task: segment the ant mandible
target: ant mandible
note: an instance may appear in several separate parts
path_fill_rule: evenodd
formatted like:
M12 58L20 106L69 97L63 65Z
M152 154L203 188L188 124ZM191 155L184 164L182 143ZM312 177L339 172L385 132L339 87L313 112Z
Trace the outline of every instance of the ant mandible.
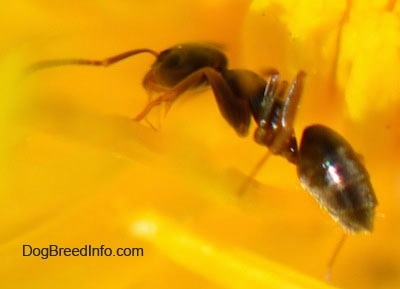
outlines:
M149 53L157 58L143 79L143 86L149 92L159 92L160 96L151 101L147 105L133 120L140 121L156 106L165 103L168 109L175 100L184 92L203 85L209 85L212 89L221 114L241 138L248 134L251 118L255 120L257 127L254 134L254 139L257 143L267 147L271 154L280 155L296 166L300 183L335 220L348 232L356 233L363 231L368 232L372 230L375 210L377 200L369 178L369 174L350 144L334 130L319 124L309 126L304 129L299 148L293 127L297 109L301 96L305 73L300 71L290 85L287 81L281 81L279 73L275 70L268 71L266 79L253 71L242 69L228 69L228 62L224 53L214 45L201 43L187 43L174 46L159 53L150 49L137 49L101 60L73 59L43 61L32 66L31 70L63 65L81 65L108 66L139 53Z

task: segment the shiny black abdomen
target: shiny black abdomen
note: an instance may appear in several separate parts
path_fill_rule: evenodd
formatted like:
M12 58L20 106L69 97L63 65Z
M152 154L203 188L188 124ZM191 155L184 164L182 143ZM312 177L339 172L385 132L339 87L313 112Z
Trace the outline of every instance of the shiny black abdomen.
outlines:
M307 189L320 204L325 209L345 228L350 232L367 231L371 231L373 226L374 213L377 200L374 191L370 182L368 173L359 158L350 145L343 137L333 130L322 125L314 125L308 127L304 130L299 150L298 161L298 175L302 185Z

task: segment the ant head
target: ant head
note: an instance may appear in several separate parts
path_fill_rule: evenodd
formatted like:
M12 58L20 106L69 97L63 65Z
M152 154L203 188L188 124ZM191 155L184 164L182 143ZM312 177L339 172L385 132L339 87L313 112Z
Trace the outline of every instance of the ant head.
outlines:
M166 87L173 87L193 73L197 72L200 69L206 67L213 67L215 70L220 71L225 70L227 65L227 60L226 56L212 45L202 44L194 44L188 43L174 46L161 52L152 66L152 73L154 73L156 80ZM205 82L204 78L201 82Z

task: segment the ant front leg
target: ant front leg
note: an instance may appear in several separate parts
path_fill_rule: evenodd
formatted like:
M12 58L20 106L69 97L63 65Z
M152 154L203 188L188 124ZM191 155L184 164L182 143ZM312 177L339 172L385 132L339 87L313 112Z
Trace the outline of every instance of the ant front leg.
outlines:
M239 136L247 136L250 123L251 112L249 108L247 99L239 97L234 93L222 74L216 70L210 67L205 67L194 72L185 78L172 88L147 104L147 106L133 119L136 121L140 121L155 107L163 103L167 103L167 110L177 98L197 84L201 82L204 77L206 78L212 89L220 111L225 120L233 127Z

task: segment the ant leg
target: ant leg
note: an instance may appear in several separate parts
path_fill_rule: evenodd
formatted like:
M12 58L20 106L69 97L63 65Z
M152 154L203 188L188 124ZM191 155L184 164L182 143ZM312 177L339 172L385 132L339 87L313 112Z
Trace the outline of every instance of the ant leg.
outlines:
M144 48L142 49L137 49L129 51L113 56L106 58L102 60L78 59L62 59L50 60L38 62L32 65L27 69L27 73L31 73L38 70L45 69L53 67L69 65L81 65L96 66L100 66L107 67L113 64L135 55L142 53L148 53L153 55L157 58L159 55L159 53L153 50Z
M275 69L269 69L262 72L262 73L267 79L267 81L264 92L263 99L264 104L261 111L270 111L273 104L275 98L282 98L285 92L288 82L284 81L280 84L279 82L280 76L279 72ZM264 164L269 158L273 152L269 148L266 153L262 157L253 168L248 176L239 189L237 194L240 196L244 193L252 180L253 180ZM266 117L258 112L257 117L258 119L262 119Z
M296 79L293 81L285 98L284 97L288 84L285 80L279 83L279 73L274 70L270 70L266 73L270 74L269 75L264 94L265 96L264 100L269 102L264 105L266 106L272 106L273 101L276 99L284 100L281 121L281 130L277 135L266 154L260 159L238 191L238 195L242 195L248 186L250 182L256 175L263 165L268 159L271 154L277 154L283 152L285 141L290 140L294 133L293 130L293 125L302 90L302 79L305 75L305 73L301 71L297 74ZM292 145L288 142L289 146Z
M280 75L279 71L275 69L270 69L263 71L262 74L266 79L267 77L267 82L264 93L264 97L265 101L268 101L269 105L270 106L271 106L277 89L279 85Z
M294 122L303 87L302 83L305 72L300 71L290 86L285 96L286 89L288 84L286 81L281 82L275 90L275 94L273 96L274 101L276 100L280 102L282 107L279 116L279 120L275 123L276 127L274 129L272 142L267 145L272 154L280 155L285 158L291 163L296 164L297 162L297 143L293 127ZM255 134L256 142L259 137L257 129ZM266 134L262 130L261 133Z
M265 105L263 106L262 110L268 112L270 111L275 98L275 94L279 86L280 75L278 71L274 69L270 69L264 72L265 77L267 77L267 83L265 87L264 96ZM264 117L266 116L262 116L262 118Z
M345 233L344 232L341 238L336 246L334 251L327 265L327 269L325 277L326 280L329 281L331 280L331 276L332 270L334 263L336 260L339 253L340 252L347 237L347 234Z
M192 88L194 84L198 83L205 76L212 89L220 111L222 115L235 130L239 136L243 136L247 134L250 123L250 110L247 105L246 99L242 99L234 95L228 84L225 80L221 73L210 67L205 67L193 73L188 76L174 87L155 99L148 103L146 107L133 119L136 121L140 121L155 107L165 102L169 108L177 98L186 91Z
M272 151L268 150L267 151L264 155L253 168L249 175L246 178L246 179L241 186L237 192L238 196L242 196L247 189L251 181L252 180L253 180L264 164L267 161L271 154L271 152Z
M299 71L295 79L290 86L288 93L284 102L281 123L283 128L293 128L295 118L297 110L300 100L302 92L303 86L303 79L305 76L305 71Z

